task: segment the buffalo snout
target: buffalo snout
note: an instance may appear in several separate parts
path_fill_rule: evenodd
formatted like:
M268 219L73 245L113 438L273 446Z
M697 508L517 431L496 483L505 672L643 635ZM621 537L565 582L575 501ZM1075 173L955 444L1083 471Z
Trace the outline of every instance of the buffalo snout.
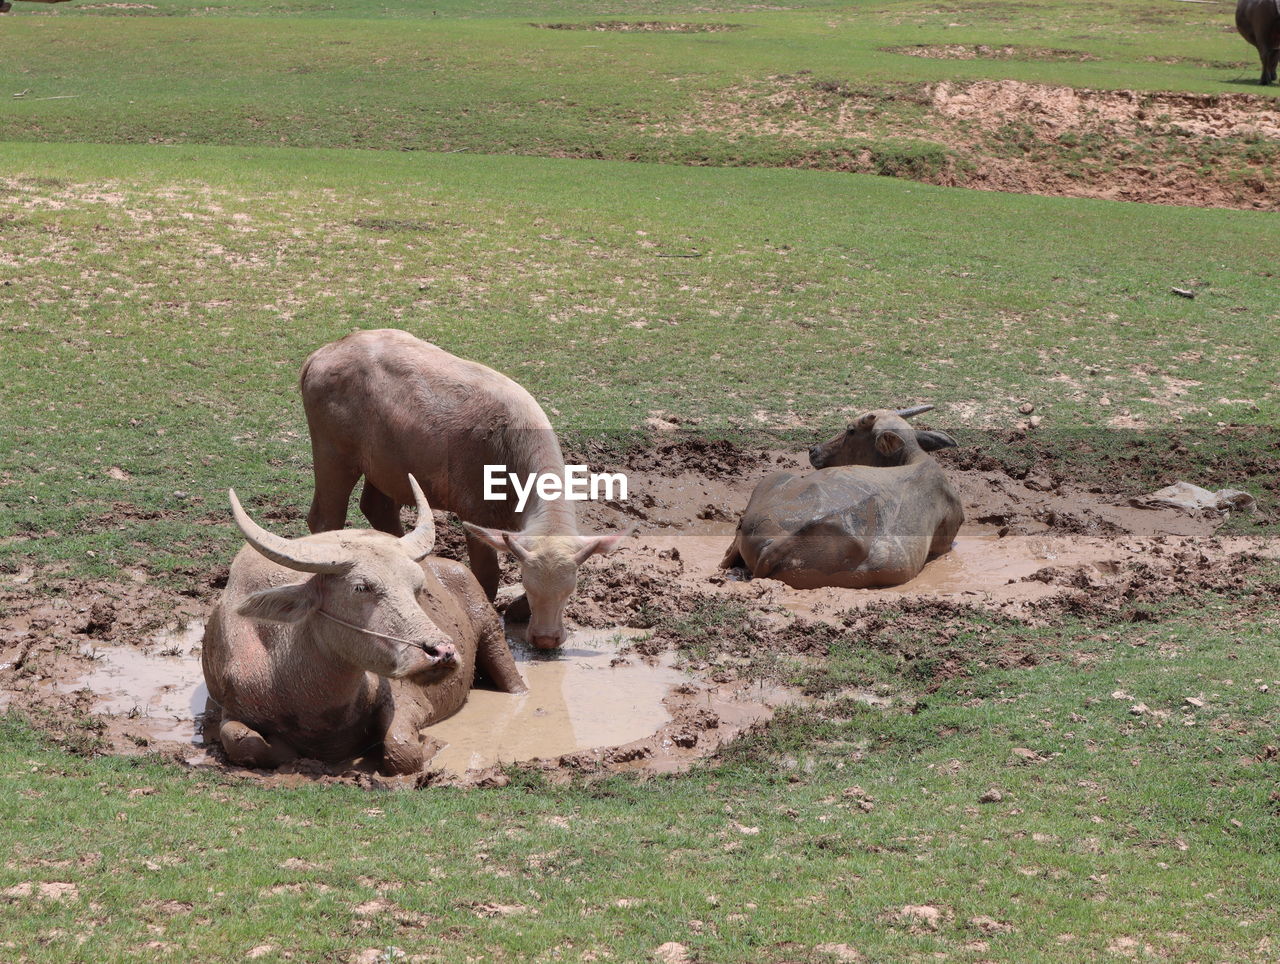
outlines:
M822 446L814 445L809 451L809 460L812 467L819 469L825 467L826 461Z
M537 649L542 650L553 650L559 648L563 643L566 633L562 630L553 634L539 635L530 635L530 643Z
M455 646L451 643L442 643L438 644L427 644L423 646L424 653L441 663L453 663L458 661L458 654Z

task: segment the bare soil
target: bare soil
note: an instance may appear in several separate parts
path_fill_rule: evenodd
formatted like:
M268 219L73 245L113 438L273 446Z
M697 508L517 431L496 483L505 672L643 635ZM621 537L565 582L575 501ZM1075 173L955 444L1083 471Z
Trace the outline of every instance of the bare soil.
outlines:
M884 52L931 59L962 60L989 59L994 60L1038 60L1080 62L1096 61L1097 57L1084 51L1056 48L1049 48L1021 45L951 44L915 45L879 48Z
M858 87L800 72L715 93L682 123L649 125L655 133L672 135L710 130L730 137L775 138L793 152L788 166L894 175L943 185L1045 195L1100 198L1179 205L1280 210L1280 170L1268 145L1280 134L1280 108L1273 97L1250 94L1202 94L1083 89L1004 80L908 85L889 88ZM918 56L1001 57L1005 48L953 47L900 49ZM1010 47L1009 58L1026 53Z
M539 23L531 23L533 27L556 30L578 30L610 32L696 33L719 32L741 29L740 25L721 23L706 23L651 21L615 21Z
M604 461L604 468L628 471L632 498L626 504L585 504L582 529L610 531L639 525L640 533L611 556L587 564L566 613L572 625L595 630L642 630L623 659L669 661L676 650L687 674L663 699L664 721L643 738L539 759L529 764L555 777L622 770L666 771L714 754L740 731L766 722L776 704L795 697L759 674L759 655L821 658L835 639L852 637L871 648L891 648L908 660L927 647L936 668L922 690L960 669L968 655L956 640L975 615L1032 627L1079 615L1108 624L1143 619L1168 598L1240 589L1259 572L1259 560L1280 555L1275 538L1218 534L1221 516L1132 507L1128 499L1144 492L1093 491L1033 466L1014 470L964 449L945 452L942 461L965 506L966 522L952 551L930 562L918 578L900 587L878 590L794 590L771 580L752 580L718 565L754 485L771 470L803 468L800 459L788 452L740 449L726 442L674 437ZM14 706L74 752L157 752L197 765L220 764L217 748L201 751L189 720L187 738L176 738L171 717L161 721L146 709L165 705L162 692L195 664L199 641L183 625L203 619L225 578L225 567L186 595L149 584L144 573L116 583L88 582L27 568L0 576L0 708ZM93 673L99 658L124 650L159 668L133 706ZM318 780L390 786L367 765L328 767L305 761L273 775L244 775L279 783ZM418 785L452 782L494 785L507 777L492 766L458 774L434 770L415 778ZM456 526L440 525L444 551L466 558ZM1037 658L1015 648L985 656L1011 666ZM687 652L709 645L732 658L704 664Z

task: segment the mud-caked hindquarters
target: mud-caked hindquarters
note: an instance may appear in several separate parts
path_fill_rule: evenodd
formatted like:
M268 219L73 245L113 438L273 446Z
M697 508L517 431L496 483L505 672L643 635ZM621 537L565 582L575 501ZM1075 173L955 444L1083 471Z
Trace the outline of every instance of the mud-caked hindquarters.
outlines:
M865 588L897 585L916 577L929 558L949 550L963 520L963 509L932 462L886 470L861 466L839 466L802 476L784 472L769 476L757 486L739 524L734 541L721 564L725 568L741 563L755 577L776 579L796 588Z

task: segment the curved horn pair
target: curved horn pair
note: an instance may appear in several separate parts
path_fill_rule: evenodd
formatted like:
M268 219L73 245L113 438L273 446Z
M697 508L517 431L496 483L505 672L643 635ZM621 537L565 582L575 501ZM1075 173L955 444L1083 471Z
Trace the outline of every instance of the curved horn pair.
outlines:
M229 498L234 519L245 538L254 549L273 562L298 571L318 573L340 573L350 568L354 561L349 552L337 545L320 545L300 539L286 539L268 531L253 521L244 510L233 489L229 489ZM399 539L407 553L416 561L428 555L434 546L435 528L429 504L415 479L410 474L409 479L417 507L418 519L415 528Z

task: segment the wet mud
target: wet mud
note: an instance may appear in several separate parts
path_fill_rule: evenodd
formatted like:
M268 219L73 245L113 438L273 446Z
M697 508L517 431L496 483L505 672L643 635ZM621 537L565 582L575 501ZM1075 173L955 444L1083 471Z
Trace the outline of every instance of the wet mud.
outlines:
M423 775L396 781L376 776L376 760L329 768L306 760L270 775L236 770L247 778L285 785L317 780L371 785L501 784L508 779L502 768L516 763L559 778L628 770L671 772L713 755L745 729L765 723L779 704L802 696L741 670L747 661L699 663L691 654L700 629L672 630L682 617L712 605L732 606L743 622L715 629L722 639L740 635L743 649L819 659L835 634L853 632L872 646L890 628L919 624L921 631L944 635L976 610L1032 625L1079 612L1125 616L1163 598L1240 587L1262 560L1280 554L1275 538L1220 534L1221 514L1131 506L1131 493L1090 491L1034 470L1016 474L959 451L941 460L965 507L966 520L953 547L906 584L888 589L799 589L718 567L757 481L775 469L807 470L794 454L677 438L613 458L581 458L630 475L630 499L624 503L585 503L579 518L584 532L638 527L640 532L612 555L586 564L565 614L575 634L550 660L528 652L516 623L508 629L531 692L518 697L476 689L461 713L425 731L436 752ZM0 575L0 709L12 706L74 752L159 753L194 766L224 766L218 747L205 747L198 727L205 694L199 664L201 621L217 596L219 580L202 580L198 599L153 586L143 577L117 583L78 582L28 568ZM465 560L465 544L442 515L441 549ZM519 586L507 586L499 599L517 595Z

